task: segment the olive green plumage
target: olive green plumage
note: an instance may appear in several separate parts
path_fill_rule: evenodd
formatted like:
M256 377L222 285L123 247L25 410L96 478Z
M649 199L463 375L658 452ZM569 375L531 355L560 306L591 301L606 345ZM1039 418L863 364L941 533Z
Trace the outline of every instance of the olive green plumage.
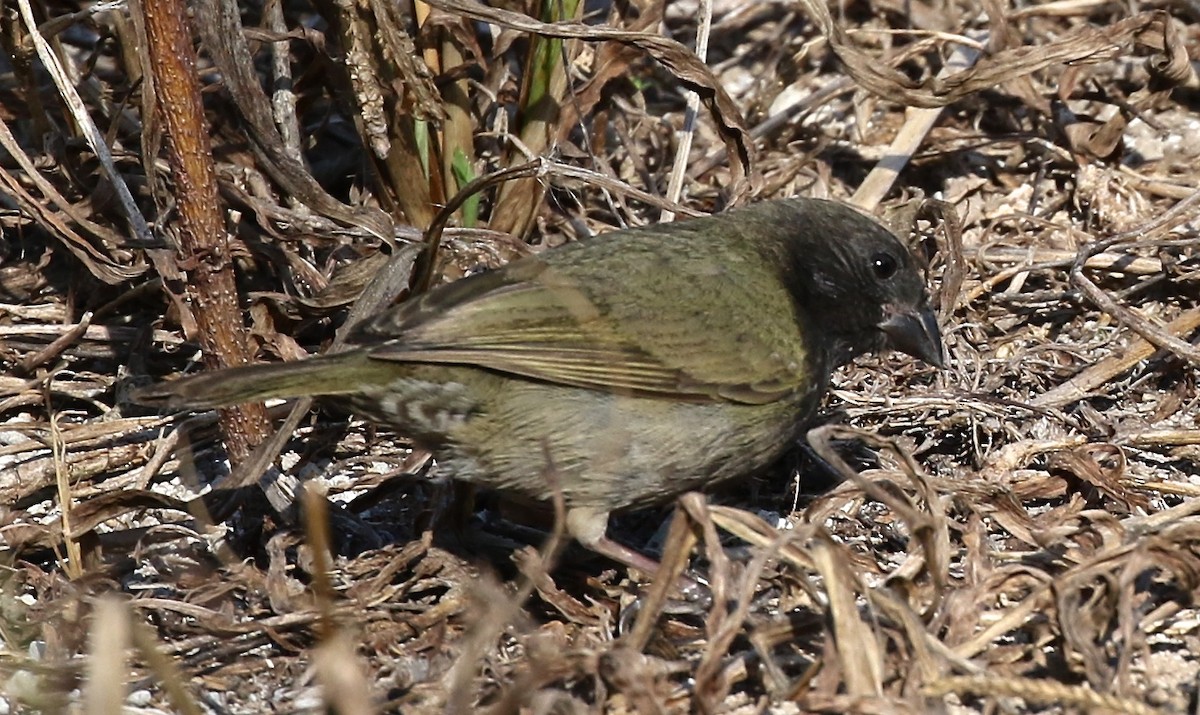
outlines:
M761 203L715 216L613 232L515 261L500 269L442 286L368 320L353 333L351 351L293 363L254 366L207 373L144 389L134 399L173 408L213 407L273 397L336 396L357 412L429 447L448 476L540 499L550 497L547 455L570 512L569 526L577 538L605 552L604 526L608 511L666 500L684 491L754 472L778 456L803 430L826 390L832 369L865 352L893 347L939 365L941 346L920 273L904 246L880 225L843 204L810 199L787 199Z

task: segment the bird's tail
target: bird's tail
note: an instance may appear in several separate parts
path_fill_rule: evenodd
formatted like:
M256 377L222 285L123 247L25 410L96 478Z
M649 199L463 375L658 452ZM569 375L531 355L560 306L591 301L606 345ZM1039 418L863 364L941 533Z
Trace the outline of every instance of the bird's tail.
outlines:
M361 390L365 383L381 377L380 372L388 366L371 360L363 353L355 351L286 363L253 365L210 371L168 382L154 384L134 390L131 399L140 404L175 410L216 408L267 399L346 394Z

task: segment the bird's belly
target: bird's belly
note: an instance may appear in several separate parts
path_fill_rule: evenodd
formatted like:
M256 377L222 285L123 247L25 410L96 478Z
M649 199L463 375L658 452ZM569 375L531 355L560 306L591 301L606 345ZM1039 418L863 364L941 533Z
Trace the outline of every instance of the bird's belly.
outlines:
M753 473L782 454L814 410L824 386L770 404L703 403L630 396L516 379L472 368L397 364L377 388L341 398L355 412L393 429L432 450L443 475L539 500L549 500L560 490L568 506L613 510L664 502L684 492Z
M751 473L769 464L784 451L814 407L815 399L785 401L766 405L706 404L628 396L518 381L513 381L489 403L487 410L464 421L436 453L449 476L547 501L560 489L568 506L599 508L609 510L640 506L668 500L679 494Z

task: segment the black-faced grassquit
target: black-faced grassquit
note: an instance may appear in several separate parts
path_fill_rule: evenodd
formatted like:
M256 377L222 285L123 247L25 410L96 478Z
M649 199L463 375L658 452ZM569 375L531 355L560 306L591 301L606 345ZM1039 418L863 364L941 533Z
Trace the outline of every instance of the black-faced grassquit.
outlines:
M140 390L135 400L172 409L209 408L274 397L329 396L434 452L439 470L458 479L541 501L560 489L568 509L567 528L585 547L644 569L654 563L605 536L609 512L668 500L680 493L749 474L771 463L803 433L836 368L863 353L891 348L940 366L942 345L918 267L904 245L876 222L840 202L796 198L769 201L707 217L608 233L512 262L497 270L450 283L381 313L356 328L349 351L291 363L252 366L206 373Z

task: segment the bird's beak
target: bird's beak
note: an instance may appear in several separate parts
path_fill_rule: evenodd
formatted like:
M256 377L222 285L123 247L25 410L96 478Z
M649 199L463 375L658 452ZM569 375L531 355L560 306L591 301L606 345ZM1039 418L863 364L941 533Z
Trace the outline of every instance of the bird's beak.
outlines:
M944 366L943 349L939 328L934 313L927 307L918 309L888 306L886 319L878 326L887 335L887 343L889 347L920 359L931 365L940 368Z

